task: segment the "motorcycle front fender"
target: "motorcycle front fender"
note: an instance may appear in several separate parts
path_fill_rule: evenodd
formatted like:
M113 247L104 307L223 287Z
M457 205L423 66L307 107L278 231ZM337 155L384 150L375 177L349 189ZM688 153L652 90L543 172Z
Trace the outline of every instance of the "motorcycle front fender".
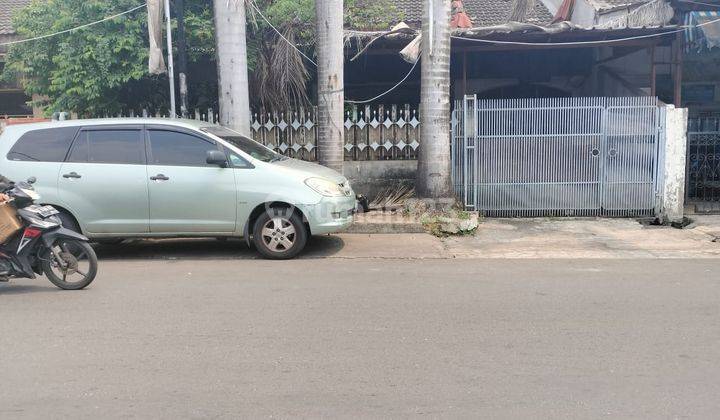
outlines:
M43 243L47 248L51 248L53 243L58 239L72 239L84 242L89 242L89 239L83 235L71 230L66 228L60 227L58 229L44 233L42 237Z

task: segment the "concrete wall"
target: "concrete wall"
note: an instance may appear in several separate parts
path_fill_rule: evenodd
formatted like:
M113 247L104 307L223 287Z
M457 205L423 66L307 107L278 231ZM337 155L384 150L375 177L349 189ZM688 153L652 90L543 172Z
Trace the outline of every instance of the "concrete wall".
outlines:
M664 220L671 222L678 222L683 220L684 212L687 136L686 131L689 111L685 108L676 108L669 104L666 108L666 117L664 159L662 170L663 181L661 215Z
M413 160L406 160L402 161L348 161L344 162L343 173L350 181L356 193L365 195L372 201L376 197L378 193L390 187L405 186L414 186L417 168L417 161Z
M591 27L595 25L596 21L596 11L594 7L587 2L587 0L577 0L574 5L571 18L571 22L578 25L586 27Z

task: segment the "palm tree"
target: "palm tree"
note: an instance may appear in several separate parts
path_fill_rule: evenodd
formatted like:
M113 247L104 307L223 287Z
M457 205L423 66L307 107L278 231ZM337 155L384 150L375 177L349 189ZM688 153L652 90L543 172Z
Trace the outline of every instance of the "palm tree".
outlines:
M344 84L343 5L343 0L316 0L318 79L318 150L320 163L335 170L342 172L344 156L343 148Z
M246 17L244 0L214 0L214 8L216 35L220 115L220 124L250 136L250 114L247 60L246 29Z
M424 0L423 5L424 16L422 30L421 97L420 109L421 123L420 130L421 146L419 152L416 185L416 192L419 197L440 199L451 197L450 121L450 22L451 0Z

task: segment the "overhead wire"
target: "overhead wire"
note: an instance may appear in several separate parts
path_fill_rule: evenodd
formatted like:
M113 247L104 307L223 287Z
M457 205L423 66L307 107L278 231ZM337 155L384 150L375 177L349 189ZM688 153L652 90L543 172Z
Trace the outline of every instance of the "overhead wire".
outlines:
M249 0L248 2L258 14L278 35L283 40L296 50L299 54L311 63L317 68L317 63L303 52L293 43L288 40L269 20L260 10L254 0ZM345 99L343 102L353 104L363 104L372 102L383 97L392 92L405 82L410 76L416 67L420 59L418 58L404 77L390 89L372 98L363 100L353 100ZM335 92L321 92L321 95L332 93L337 93Z
M7 46L20 44L43 39L49 38L67 33L73 32L82 29L102 23L136 11L146 6L146 3L143 4L125 11L104 18L99 20L68 29L44 35L1 43L0 46Z
M565 42L530 42L514 41L492 40L472 38L462 36L452 35L451 38L473 42L477 42L489 44L515 45L532 46L574 46L616 43L634 40L651 38L664 36L684 31L689 28L696 28L720 22L720 18L714 20L691 26L683 26L678 29L656 33L604 40L581 41ZM288 40L283 35L262 13L256 4L254 0L248 0L252 6L269 26L286 42L311 63L317 67L317 63L309 57L294 44ZM381 98L395 90L407 80L410 76L419 62L419 57L409 71L400 81L391 88L375 97L365 100L345 100L345 102L353 104L362 104L371 102ZM700 3L689 0L682 0L691 3Z
M703 6L714 7L720 7L720 4L714 4L702 2L691 0L678 0L683 3L699 5Z
M583 41L561 42L532 42L514 41L492 40L472 38L454 35L450 38L474 42L493 44L512 45L535 46L572 46L615 43L664 36L684 31L688 29L697 28L720 22L720 18L696 25L683 25L676 29L657 33L634 36L630 37L601 40Z
M471 42L476 42L488 44L532 46L572 46L606 44L659 37L684 31L690 28L697 28L720 22L720 18L690 26L683 26L677 29L651 34L640 35L629 37L601 40L562 42L535 42L492 40L465 37L452 34L451 38ZM135 7L99 20L68 29L39 36L0 43L0 47L20 44L48 38L72 32L96 25L134 12L146 6L146 2ZM247 1L258 14L277 34L283 40L296 50L299 54L316 67L317 63L283 35L262 12L254 0ZM416 67L420 59L418 58L404 77L390 89L372 98L364 100L345 100L345 102L353 104L365 104L381 98L392 92L404 83L410 76ZM712 4L689 0L681 0L682 2L710 6L717 6Z

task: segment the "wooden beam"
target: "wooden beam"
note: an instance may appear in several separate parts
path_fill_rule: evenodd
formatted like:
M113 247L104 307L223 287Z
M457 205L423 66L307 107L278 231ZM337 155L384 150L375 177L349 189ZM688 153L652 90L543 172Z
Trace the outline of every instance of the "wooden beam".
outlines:
M674 70L673 74L674 96L673 102L676 107L682 107L682 90L683 68L683 62L684 35L682 32L678 32L673 46L674 48Z
M528 45L506 44L494 44L460 40L454 39L453 42L452 52L472 52L495 51L507 51L547 49L566 49L593 48L605 46L624 47L632 47L647 48L653 45L662 45L664 40L660 37L653 38L637 39L618 42L610 40L602 40L602 42L591 44L558 45L550 43L546 45ZM385 55L398 54L403 47L391 48L371 48L364 52L365 55ZM350 58L355 54L345 54ZM464 43L465 45L458 46L457 43Z
M651 96L657 96L656 85L656 79L657 71L656 73L655 55L656 51L653 45L650 49L650 68L651 90Z
M463 65L462 94L464 98L464 95L467 95L467 52L463 52Z
M661 44L659 39L646 38L648 39L642 39L628 40L620 42L605 41L592 44L578 44L560 45L556 44L538 45L497 44L490 44L466 46L457 46L453 47L453 52L464 51L472 52L477 51L507 51L524 50L565 49L594 48L606 46L619 47L632 47L634 46L647 48L652 45L657 45ZM464 41L468 43L473 41Z

